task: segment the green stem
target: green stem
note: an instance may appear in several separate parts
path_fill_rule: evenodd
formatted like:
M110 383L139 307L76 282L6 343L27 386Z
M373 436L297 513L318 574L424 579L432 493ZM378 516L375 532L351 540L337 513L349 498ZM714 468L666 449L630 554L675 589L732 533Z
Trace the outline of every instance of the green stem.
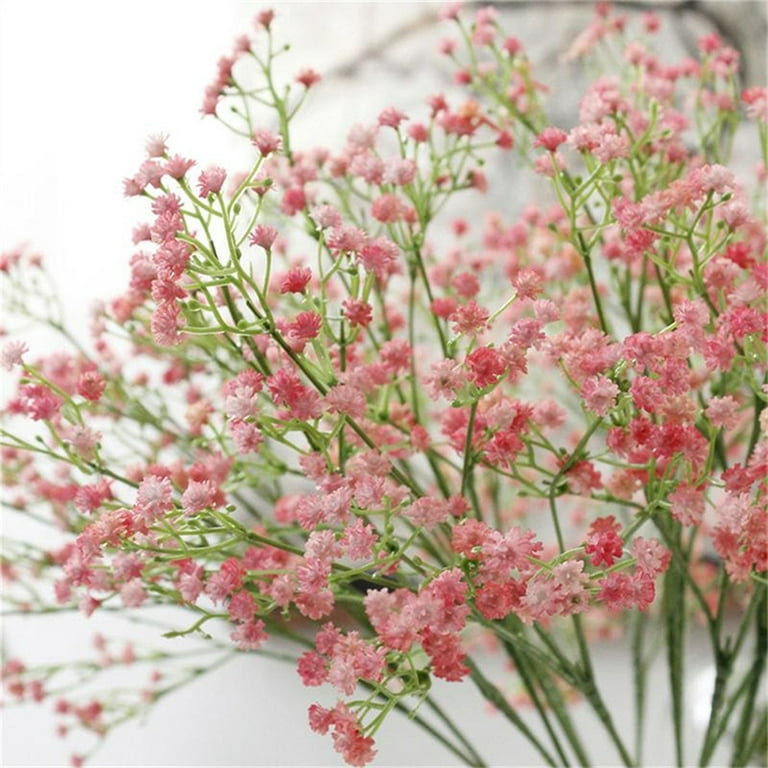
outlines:
M486 763L454 722L437 703L432 697L427 696L424 701L427 706L441 719L448 728L459 740L473 759L468 765L481 767L486 765Z
M512 707L499 689L485 677L471 658L467 658L464 663L470 668L470 676L482 695L506 717L534 747L544 759L547 765L555 767L558 763Z
M667 647L667 655L672 705L672 715L675 745L676 764L682 768L684 764L683 735L683 713L684 703L683 670L684 664L685 582L681 572L680 561L676 561L665 573L664 582L663 609L666 627Z

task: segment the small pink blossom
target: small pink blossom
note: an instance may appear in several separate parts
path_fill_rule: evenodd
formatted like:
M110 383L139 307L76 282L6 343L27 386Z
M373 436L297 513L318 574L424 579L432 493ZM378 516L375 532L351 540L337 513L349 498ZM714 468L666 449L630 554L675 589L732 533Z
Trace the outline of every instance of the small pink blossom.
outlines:
M620 526L612 515L611 516L596 518L591 524L587 535L584 549L586 554L592 555L591 563L596 566L604 565L609 567L623 554L623 542L619 534Z
M259 151L262 156L266 157L278 151L282 142L281 137L268 130L262 129L254 132L251 142Z
M206 199L213 194L219 193L226 177L226 172L223 168L216 166L212 166L200 173L198 184L199 194L202 199Z
M668 497L671 507L671 512L674 518L678 520L684 525L688 526L700 524L704 515L705 509L705 497L702 489L690 486L682 482Z
M183 326L183 322L178 311L175 306L168 304L162 304L156 308L152 315L151 322L151 330L152 336L156 343L162 346L173 346L180 343L182 339L182 335L180 331Z
M560 145L566 142L568 138L566 132L561 129L554 127L548 127L537 136L533 145L535 147L543 147L549 152L554 153Z
M582 385L581 391L581 395L585 403L589 409L598 415L602 416L606 416L611 407L612 408L619 393L619 387L609 379L603 376L593 376L586 379Z
M194 160L184 158L179 155L174 155L167 160L164 170L167 175L174 179L178 180L182 179L191 168L196 164Z
M145 150L149 158L159 158L164 157L167 151L167 143L168 135L164 133L150 135L145 144Z
M134 505L134 512L139 519L143 520L146 524L150 524L173 508L171 483L167 477L161 477L154 475L148 475L141 482L138 489L136 501Z
M267 639L268 635L265 631L265 624L261 619L247 621L239 624L230 636L233 641L239 650L244 651L255 651L259 649Z
M249 244L260 246L265 250L270 251L278 235L277 229L270 225L258 224L251 234L249 240Z
M400 123L407 119L408 117L405 113L394 107L390 106L382 111L379 115L378 120L379 125L395 128L399 127Z
M737 414L739 405L735 398L729 395L719 397L711 397L707 406L706 411L707 415L713 426L727 430L733 428L737 422Z
M15 366L20 366L24 365L23 356L28 351L28 347L26 343L22 341L13 340L5 343L0 352L0 364L6 371L10 371Z
M322 76L312 68L304 68L295 75L294 80L302 85L307 89L309 89L322 80Z
M140 578L136 578L124 583L120 589L120 595L123 605L127 608L133 608L141 606L146 600L147 596Z
M77 386L77 393L89 401L97 401L101 398L106 386L106 382L103 376L96 370L83 372L78 379Z
M182 495L181 500L182 511L187 515L191 515L215 505L216 492L216 488L212 482L208 480L199 481L191 480Z
M312 278L312 271L306 267L293 267L281 277L279 284L280 293L303 293L310 282Z

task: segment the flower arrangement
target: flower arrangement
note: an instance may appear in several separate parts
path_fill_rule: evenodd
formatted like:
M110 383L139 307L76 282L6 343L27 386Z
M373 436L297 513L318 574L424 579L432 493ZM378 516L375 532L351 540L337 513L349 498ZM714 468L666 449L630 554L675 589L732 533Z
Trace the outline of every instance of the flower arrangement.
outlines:
M660 641L666 658L676 763L684 765L685 635L693 622L705 626L716 677L697 763L708 766L725 734L731 737L731 764L745 765L766 741L765 709L760 688L766 657L766 461L765 168L768 163L767 90L738 87L738 53L712 34L699 40L699 59L665 64L650 50L659 17L647 12L636 22L600 2L588 30L573 42L570 58L597 58L601 47L620 53L622 67L593 81L582 98L578 123L568 130L550 123L524 45L503 32L495 9L441 12L456 34L442 43L463 96L432 95L417 119L386 103L374 124L352 127L341 150L298 147L291 126L322 78L310 68L281 83L272 11L258 13L254 36L239 37L206 91L201 111L241 136L248 152L239 173L173 152L165 135L148 139L145 162L124 185L125 195L145 198L151 219L135 228L129 287L93 315L93 343L86 349L55 314L40 257L22 249L3 253L0 268L12 309L60 334L71 349L32 361L24 339L12 338L2 347L3 366L17 374L17 387L4 406L2 437L6 509L57 532L58 545L7 541L2 559L7 611L30 613L75 608L87 616L113 610L138 616L150 605L176 606L182 618L165 636L203 638L218 661L188 667L172 648L149 653L98 638L96 663L37 667L12 654L1 673L7 699L54 701L63 732L77 725L98 736L237 653L289 654L304 685L334 692L308 712L310 729L329 736L346 763L359 767L375 760L375 736L393 711L405 712L466 765L485 766L481 751L430 692L433 679L473 685L549 765L588 765L589 747L570 714L574 698L594 711L623 765L642 765L650 647ZM494 181L485 170L514 156L552 191L548 207L529 206L517 221L495 212L471 220L455 212ZM621 635L633 650L634 733L613 718L595 674L590 642L606 634ZM169 666L140 691L96 698L69 693L107 668L139 661ZM741 183L726 163L745 116L757 136L760 160L754 179ZM513 666L506 680L494 679L483 662L490 648Z

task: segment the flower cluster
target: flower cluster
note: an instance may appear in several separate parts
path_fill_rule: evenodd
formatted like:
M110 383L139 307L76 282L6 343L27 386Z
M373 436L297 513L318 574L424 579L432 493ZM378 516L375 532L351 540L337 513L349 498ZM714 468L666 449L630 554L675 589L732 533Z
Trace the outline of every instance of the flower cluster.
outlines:
M765 88L737 89L738 53L712 34L699 42L700 59L666 64L651 51L659 16L643 15L638 40L629 35L633 22L601 3L589 28L572 43L570 58L593 56L605 45L621 45L625 69L591 84L581 99L578 122L569 129L549 124L523 43L504 34L495 9L480 9L469 22L455 6L442 13L459 35L439 47L456 65L457 95L432 94L415 120L390 104L370 124L352 126L341 150L296 147L290 127L320 75L303 69L286 88L275 80L272 11L258 14L255 37L240 37L206 92L202 109L246 138L244 168L237 171L171 153L165 135L150 138L145 160L123 189L147 202L148 221L135 227L128 288L93 315L93 345L32 360L24 340L9 340L2 349L3 367L18 372L18 386L3 408L3 464L14 511L51 518L64 536L58 547L28 547L2 560L14 610L45 611L46 598L23 596L27 580L49 580L51 601L93 615L108 607L182 606L194 621L171 636L227 630L212 642L223 657L299 643L298 674L305 686L332 686L345 700L310 707L309 721L352 766L374 759L374 736L390 712L432 703L429 680L469 681L522 732L548 764L566 761L557 736L550 745L530 730L478 662L468 640L473 631L492 637L513 663L522 696L551 730L555 722L581 764L589 759L564 704L576 694L595 710L624 764L636 764L597 687L587 640L610 620L619 632L632 627L634 649L659 622L673 662L681 656L689 616L706 624L719 674L700 762L710 761L718 739L740 715L734 758L745 761L760 729L753 717L757 688L732 672L752 624L763 635L768 564L766 399L766 236L764 211L750 205L750 187L727 167L730 143L743 116L756 128L763 159L755 180L764 181L768 139ZM480 196L490 186L482 165L517 148L552 194L551 207L528 206L517 216L451 217L448 201ZM16 250L0 259L21 313L35 314L24 290L42 270L40 257ZM36 671L13 659L2 670L9 695L43 700L57 669ZM112 700L58 705L99 735L120 720ZM483 761L445 712L434 707L447 735L438 738L468 765ZM674 737L682 750L682 677L672 668ZM740 628L730 637L723 618L736 605ZM766 644L756 643L751 670L763 669ZM41 318L66 335L58 317ZM655 621L630 621L639 610Z

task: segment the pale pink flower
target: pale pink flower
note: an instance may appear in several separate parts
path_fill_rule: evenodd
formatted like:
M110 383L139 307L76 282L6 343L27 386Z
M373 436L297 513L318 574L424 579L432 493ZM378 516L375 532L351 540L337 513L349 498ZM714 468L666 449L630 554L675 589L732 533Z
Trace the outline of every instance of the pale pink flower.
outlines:
M405 121L408 117L404 112L392 106L386 108L379 114L378 119L379 125L388 127L397 128L404 119Z
M534 163L534 169L536 173L551 178L561 171L565 169L565 162L560 153L556 152L545 155L541 155L535 158Z
M148 185L154 188L160 188L164 173L164 169L162 165L154 160L148 159L142 163L137 174L134 178L142 190Z
M424 378L423 382L431 399L436 400L442 397L450 401L456 398L457 393L465 384L467 380L458 363L451 359L443 359L432 364L430 368L430 374Z
M581 391L581 395L588 408L599 416L606 416L608 412L613 406L620 391L618 386L608 378L600 375L587 378L582 385Z
M73 425L69 425L62 430L62 436L83 459L89 460L93 457L95 448L101 439L102 435L87 426Z
M656 539L647 539L638 536L632 541L631 553L636 560L638 569L648 576L653 577L663 572L667 567L669 563L671 555L669 551Z
M474 300L470 300L466 305L459 306L451 315L449 319L452 324L452 330L458 334L463 334L472 335L480 332L486 328L490 313L487 309L478 305Z
M260 129L255 131L252 137L251 142L259 151L262 156L266 157L278 151L281 145L282 141L281 137L266 129Z
M308 89L322 80L322 78L320 74L311 68L303 68L295 75L294 80Z
M123 605L127 608L133 608L141 606L147 598L147 595L140 579L134 578L122 585L120 589L120 595Z
M341 224L342 225L333 227L326 233L326 243L328 247L334 250L344 252L356 252L360 250L364 244L367 236L363 230L351 225Z
M168 138L168 135L164 133L159 133L148 136L145 145L145 149L148 157L153 158L159 158L164 157L167 151L167 147L166 142Z
M24 364L23 356L28 350L28 346L24 341L12 340L5 343L0 351L0 364L6 371L10 371L16 365L20 366Z
M719 397L714 397L710 398L706 411L708 417L713 426L727 430L733 428L736 424L739 404L735 398L729 395Z
M146 523L150 524L173 508L171 481L166 477L160 477L156 475L148 475L141 482L139 486L136 500L133 508L135 515Z
M684 525L688 526L693 525L700 525L705 511L705 497L702 489L682 483L668 497L671 507L671 514Z
M202 199L206 199L212 194L220 192L226 177L226 172L223 168L216 166L212 166L201 173L198 182L199 194Z
M174 305L166 304L162 304L156 308L151 317L151 331L154 341L161 346L172 346L181 342L182 338L180 330L183 326L183 322L178 311Z
M209 480L198 481L190 480L181 498L182 511L187 515L191 515L215 505L215 501L217 489L213 483Z
M197 163L193 160L184 158L179 155L175 155L167 160L165 167L165 173L172 178L179 180L184 177L189 169Z
M372 525L364 523L362 518L357 517L352 525L346 527L340 542L345 549L347 556L354 561L361 561L370 560L373 556L373 549L378 540L378 536Z
M331 412L336 412L349 415L354 418L361 418L366 415L367 405L363 392L356 387L349 385L343 384L332 387L325 396L324 401Z
M271 250L279 232L275 227L268 225L258 224L250 235L249 242L252 245L257 245L268 251Z
M340 228L343 223L341 214L337 208L329 204L317 205L312 207L310 214L316 225L320 229Z
M411 183L415 177L417 169L415 162L409 158L402 158L396 157L387 160L384 165L383 178L384 183L392 184L398 186L404 186Z
M241 623L231 634L230 636L240 651L254 651L258 650L268 637L265 631L265 623L258 618L257 620L251 620Z
M396 263L401 251L394 242L386 237L381 236L374 238L368 238L357 253L357 259L366 271L373 273L378 279L383 280L396 269Z
M235 421L230 424L229 429L233 442L239 453L243 454L254 453L258 451L259 447L264 440L256 424L254 423L242 421Z

